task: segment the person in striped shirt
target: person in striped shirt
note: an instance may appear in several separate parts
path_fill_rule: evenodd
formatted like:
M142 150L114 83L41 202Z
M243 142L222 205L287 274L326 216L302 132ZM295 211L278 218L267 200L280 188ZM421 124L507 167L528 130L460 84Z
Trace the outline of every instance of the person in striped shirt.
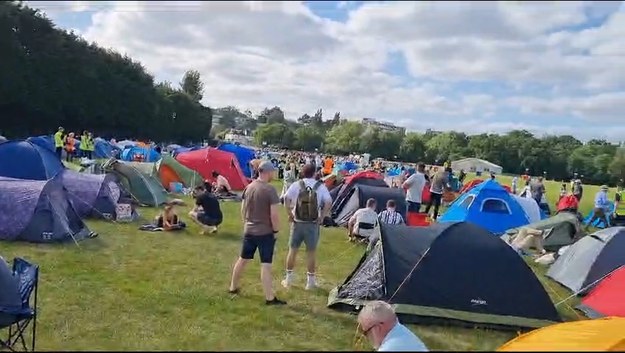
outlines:
M388 200L386 206L386 210L381 211L378 216L380 223L395 225L405 223L403 218L401 214L396 211L396 204L395 200Z

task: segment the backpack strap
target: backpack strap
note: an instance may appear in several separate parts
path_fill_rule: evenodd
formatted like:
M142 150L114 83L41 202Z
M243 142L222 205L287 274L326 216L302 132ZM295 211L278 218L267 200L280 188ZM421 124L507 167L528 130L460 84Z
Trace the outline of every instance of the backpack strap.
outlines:
M301 190L305 190L307 187L304 181L305 180L301 180L299 181L299 185L301 189Z
M317 181L314 186L313 189L315 192L322 184L322 182L321 181Z

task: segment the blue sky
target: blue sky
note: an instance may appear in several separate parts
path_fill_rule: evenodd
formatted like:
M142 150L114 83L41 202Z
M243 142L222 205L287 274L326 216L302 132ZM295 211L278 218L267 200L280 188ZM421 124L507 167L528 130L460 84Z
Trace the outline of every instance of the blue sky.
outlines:
M187 5L184 12L174 12L181 4L161 2L148 4L89 2L26 2L42 9L59 27L76 29L88 39L123 52L142 62L157 80L171 80L182 73L185 67L196 68L209 77L207 105L236 105L243 109L259 110L266 105L279 104L292 119L321 107L328 111L340 111L349 118L368 117L405 124L409 130L456 129L471 133L504 132L513 128L526 128L537 133L571 133L583 139L596 137L617 140L625 133L625 119L620 119L620 103L625 104L625 40L625 12L618 2L537 4L533 3L422 3L310 1L299 3L253 5L231 2L218 5L209 2ZM253 24L254 29L241 27L241 23ZM163 16L169 8L173 16Z

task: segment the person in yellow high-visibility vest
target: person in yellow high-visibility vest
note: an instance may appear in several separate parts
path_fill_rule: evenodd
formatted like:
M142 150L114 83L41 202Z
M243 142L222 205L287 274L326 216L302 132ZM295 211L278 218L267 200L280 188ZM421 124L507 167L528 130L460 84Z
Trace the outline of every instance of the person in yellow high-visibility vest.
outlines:
M81 136L80 151L81 149L82 156L92 160L93 157L93 153L95 149L95 146L93 138L91 133L85 130Z
M54 135L54 141L56 153L60 160L62 157L62 153L64 146L64 129L63 127L59 127L57 131Z

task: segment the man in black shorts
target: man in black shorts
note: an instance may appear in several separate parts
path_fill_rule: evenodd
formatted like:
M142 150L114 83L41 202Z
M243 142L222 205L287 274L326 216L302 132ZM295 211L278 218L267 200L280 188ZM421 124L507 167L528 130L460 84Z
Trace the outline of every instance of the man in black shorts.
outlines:
M219 201L212 193L208 192L204 186L199 186L194 189L193 195L196 200L196 203L193 209L189 214L190 218L202 228L201 234L205 234L206 232L213 233L217 232L217 226L221 224L223 220L223 215L221 211Z
M240 281L245 266L253 259L257 249L260 255L261 269L261 280L267 305L283 305L287 303L276 298L272 283L272 263L276 239L279 228L279 210L280 200L276 189L270 184L275 170L274 165L269 161L264 161L258 166L259 177L247 186L242 195L241 215L244 226L244 236L240 256L233 269L232 278L229 290L230 294L238 294Z

